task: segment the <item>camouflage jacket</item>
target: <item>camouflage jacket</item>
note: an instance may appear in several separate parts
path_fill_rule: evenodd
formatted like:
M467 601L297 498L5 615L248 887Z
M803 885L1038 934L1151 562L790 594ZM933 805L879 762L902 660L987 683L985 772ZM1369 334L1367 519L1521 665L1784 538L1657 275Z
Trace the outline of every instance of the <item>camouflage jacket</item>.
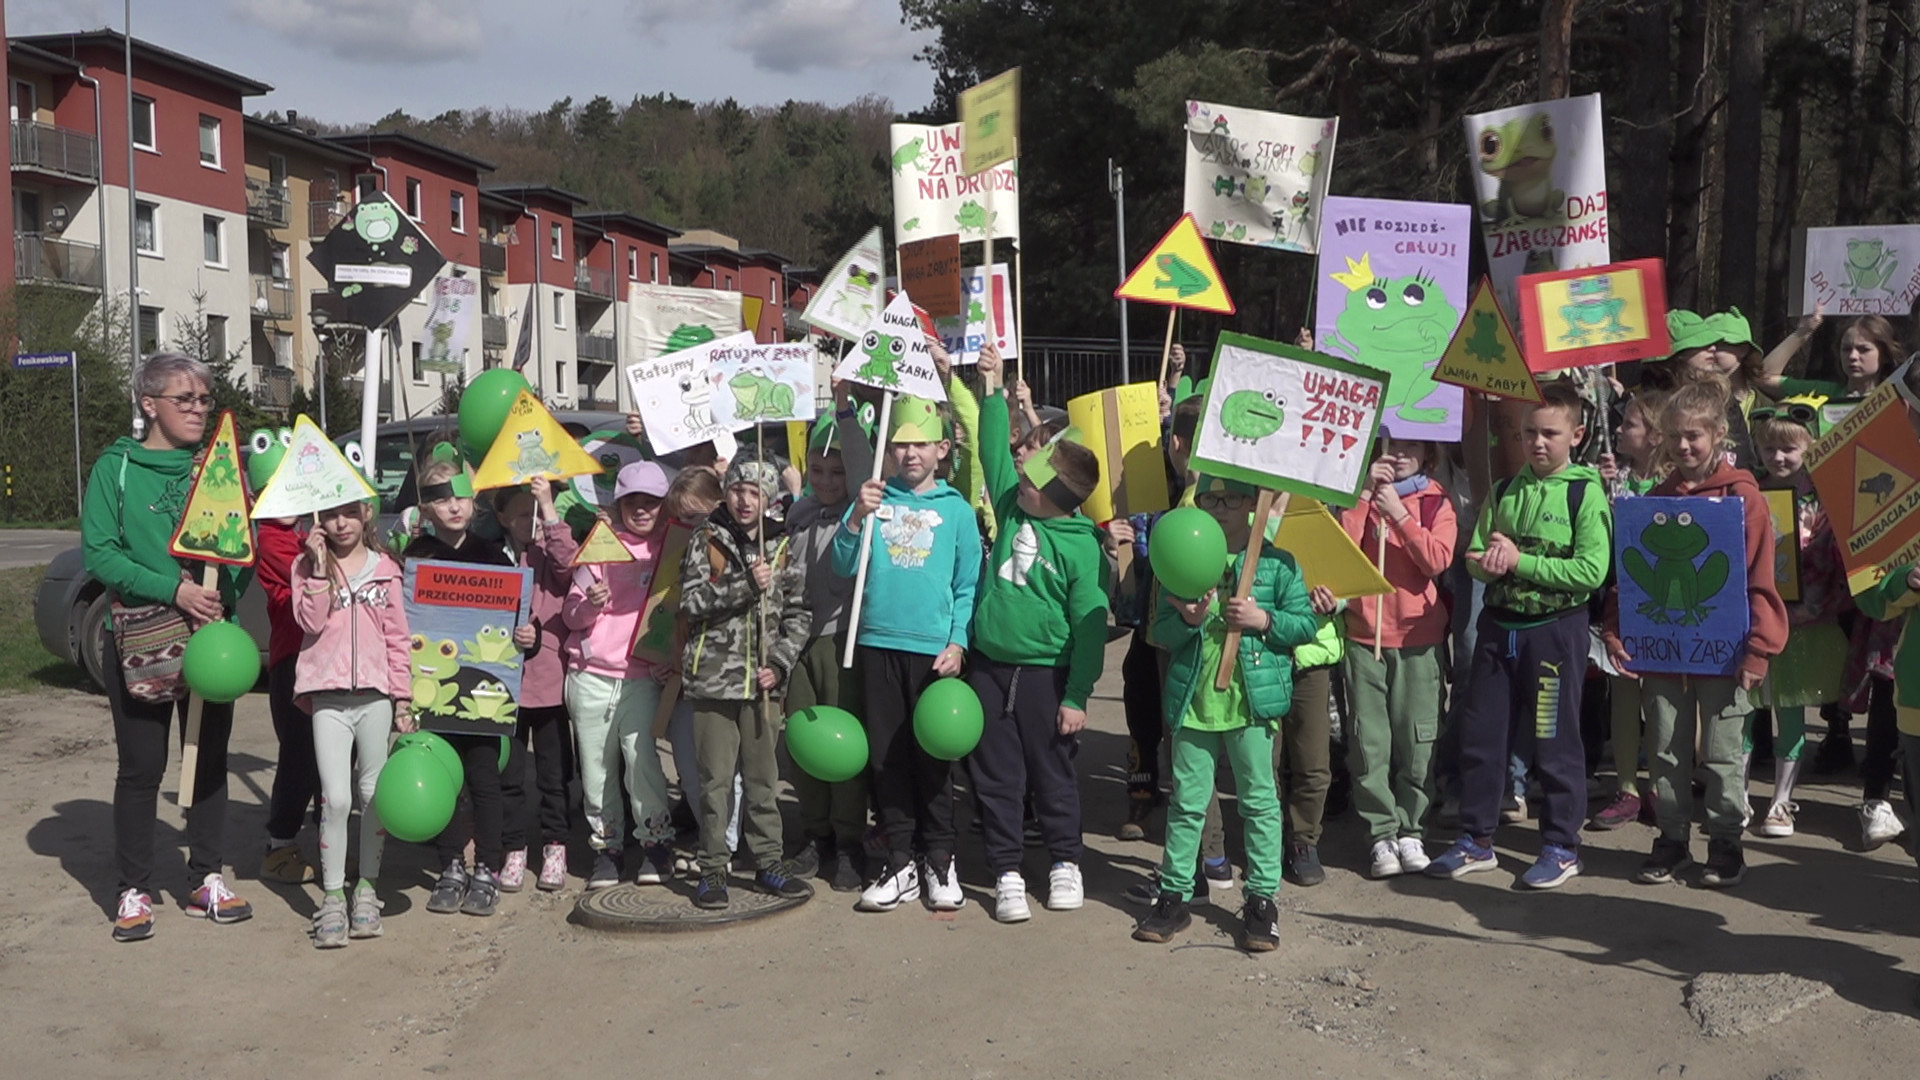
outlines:
M790 539L781 535L766 552L776 571L765 597L755 585L749 568L760 559L758 550L739 551L733 533L711 521L695 531L683 559L681 608L688 627L682 668L684 696L691 699L750 701L760 695L754 677L764 636L766 665L779 674L781 684L772 691L776 698L784 695L785 683L808 638L812 615L805 605L805 568L789 556Z

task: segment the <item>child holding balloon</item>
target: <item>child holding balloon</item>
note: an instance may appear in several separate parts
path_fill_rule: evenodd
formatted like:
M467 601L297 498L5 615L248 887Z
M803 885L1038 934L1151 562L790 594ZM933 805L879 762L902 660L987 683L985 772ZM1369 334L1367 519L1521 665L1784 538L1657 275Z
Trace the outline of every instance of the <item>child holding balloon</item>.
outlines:
M296 663L295 700L312 713L313 740L321 785L321 874L324 896L312 920L311 937L316 948L343 948L350 938L369 938L381 935L381 905L375 890L385 838L373 802L376 780L386 760L389 730L412 730L408 712L411 694L409 634L403 602L403 576L399 564L383 550L370 503L356 501L322 511L293 570L293 617L305 636ZM348 820L357 790L361 803L359 879L353 892L350 915L345 890Z

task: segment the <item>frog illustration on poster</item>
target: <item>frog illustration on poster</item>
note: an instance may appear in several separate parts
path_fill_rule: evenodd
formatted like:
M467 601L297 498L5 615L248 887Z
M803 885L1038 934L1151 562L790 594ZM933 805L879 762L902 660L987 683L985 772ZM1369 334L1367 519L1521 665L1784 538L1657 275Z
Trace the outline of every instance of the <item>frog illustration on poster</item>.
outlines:
M1601 99L1597 94L1518 106L1464 117L1465 133L1477 195L1475 205L1487 251L1489 272L1504 311L1520 312L1514 281L1522 274L1604 265L1610 261Z

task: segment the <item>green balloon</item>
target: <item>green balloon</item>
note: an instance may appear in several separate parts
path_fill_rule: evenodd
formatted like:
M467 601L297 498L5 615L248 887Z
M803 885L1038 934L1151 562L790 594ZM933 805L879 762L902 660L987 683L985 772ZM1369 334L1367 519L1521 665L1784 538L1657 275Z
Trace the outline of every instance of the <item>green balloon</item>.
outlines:
M420 745L411 745L397 750L389 757L376 782L373 808L387 834L403 841L421 843L432 840L445 830L453 815L458 789L442 763L436 759L431 751Z
M1230 561L1226 539L1219 523L1208 513L1195 507L1183 507L1168 512L1153 525L1149 540L1149 563L1162 588L1172 595L1185 600L1196 600L1218 584Z
M863 727L856 718L844 710L828 706L816 706L801 709L786 720L786 735L789 752L797 766L816 779L829 783L849 780L859 775L868 765L869 747Z
M972 688L962 679L949 677L937 680L923 691L915 707L913 719L914 733L922 748L932 757L950 761L958 760L972 751L980 741L984 725L982 705Z
M482 458L490 448L509 415L511 406L521 390L530 389L524 376L508 368L495 368L483 372L472 380L462 393L458 410L458 428L464 445L461 450L472 460L476 454Z
M260 672L259 648L249 634L236 624L224 620L204 625L190 637L183 656L182 673L188 687L206 701L216 703L232 702L249 692L257 682Z
M394 742L393 751L416 746L423 748L445 767L454 783L456 797L464 784L464 764L458 753L446 739L432 732L417 731L400 735Z
M499 737L501 743L498 761L498 771L504 772L509 764L511 749L510 737L503 735Z

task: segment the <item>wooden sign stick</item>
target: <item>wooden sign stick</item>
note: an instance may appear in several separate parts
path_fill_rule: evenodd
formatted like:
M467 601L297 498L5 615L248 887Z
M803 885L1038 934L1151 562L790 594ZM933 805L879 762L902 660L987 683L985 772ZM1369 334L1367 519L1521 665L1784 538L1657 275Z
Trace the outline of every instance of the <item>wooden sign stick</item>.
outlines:
M877 512L862 522L861 546L853 594L849 604L847 640L843 658L843 669L850 669L853 663L865 586L872 552L872 533L876 530ZM891 390L884 393L877 429L879 437L870 480L881 480L891 413L895 396Z
M1158 378L1158 386L1171 394L1171 388L1166 387L1167 378L1170 362L1170 354L1174 336L1177 309L1169 307L1168 312L1168 320Z
M199 693L190 693L183 742L180 778L177 802L183 811L193 806L203 712L206 702ZM217 565L206 563L202 572L201 587L208 590L217 588Z
M767 590L760 590L758 610L759 625L757 666L755 674L756 682L758 678L758 670L767 667ZM758 545L759 564L767 564L766 525L769 507L763 494L763 504L756 534ZM766 461L764 424L755 423L756 441L762 461ZM771 714L771 699L769 690L762 688L760 695L763 720Z
M1131 517L1124 480L1124 452L1121 436L1121 418L1119 392L1115 389L1103 393L1101 401L1107 458L1110 475L1102 478L1112 492L1113 517L1117 520L1127 520ZM1117 581L1127 581L1134 556L1134 544L1116 546Z
M1377 594L1374 599L1374 632L1373 655L1376 662L1382 661L1381 626L1383 616L1384 598ZM1387 537L1387 523L1382 513L1378 527L1378 555L1377 564L1382 576L1385 576Z
M1259 492L1253 516L1252 529L1233 599L1243 599L1249 597L1255 580L1258 558L1266 539L1267 526L1274 512L1284 515L1291 493L1276 494L1274 490L1263 488ZM1242 635L1239 630L1230 630L1225 639L1219 671L1215 681L1215 690L1224 691L1230 689L1237 656L1237 651Z

